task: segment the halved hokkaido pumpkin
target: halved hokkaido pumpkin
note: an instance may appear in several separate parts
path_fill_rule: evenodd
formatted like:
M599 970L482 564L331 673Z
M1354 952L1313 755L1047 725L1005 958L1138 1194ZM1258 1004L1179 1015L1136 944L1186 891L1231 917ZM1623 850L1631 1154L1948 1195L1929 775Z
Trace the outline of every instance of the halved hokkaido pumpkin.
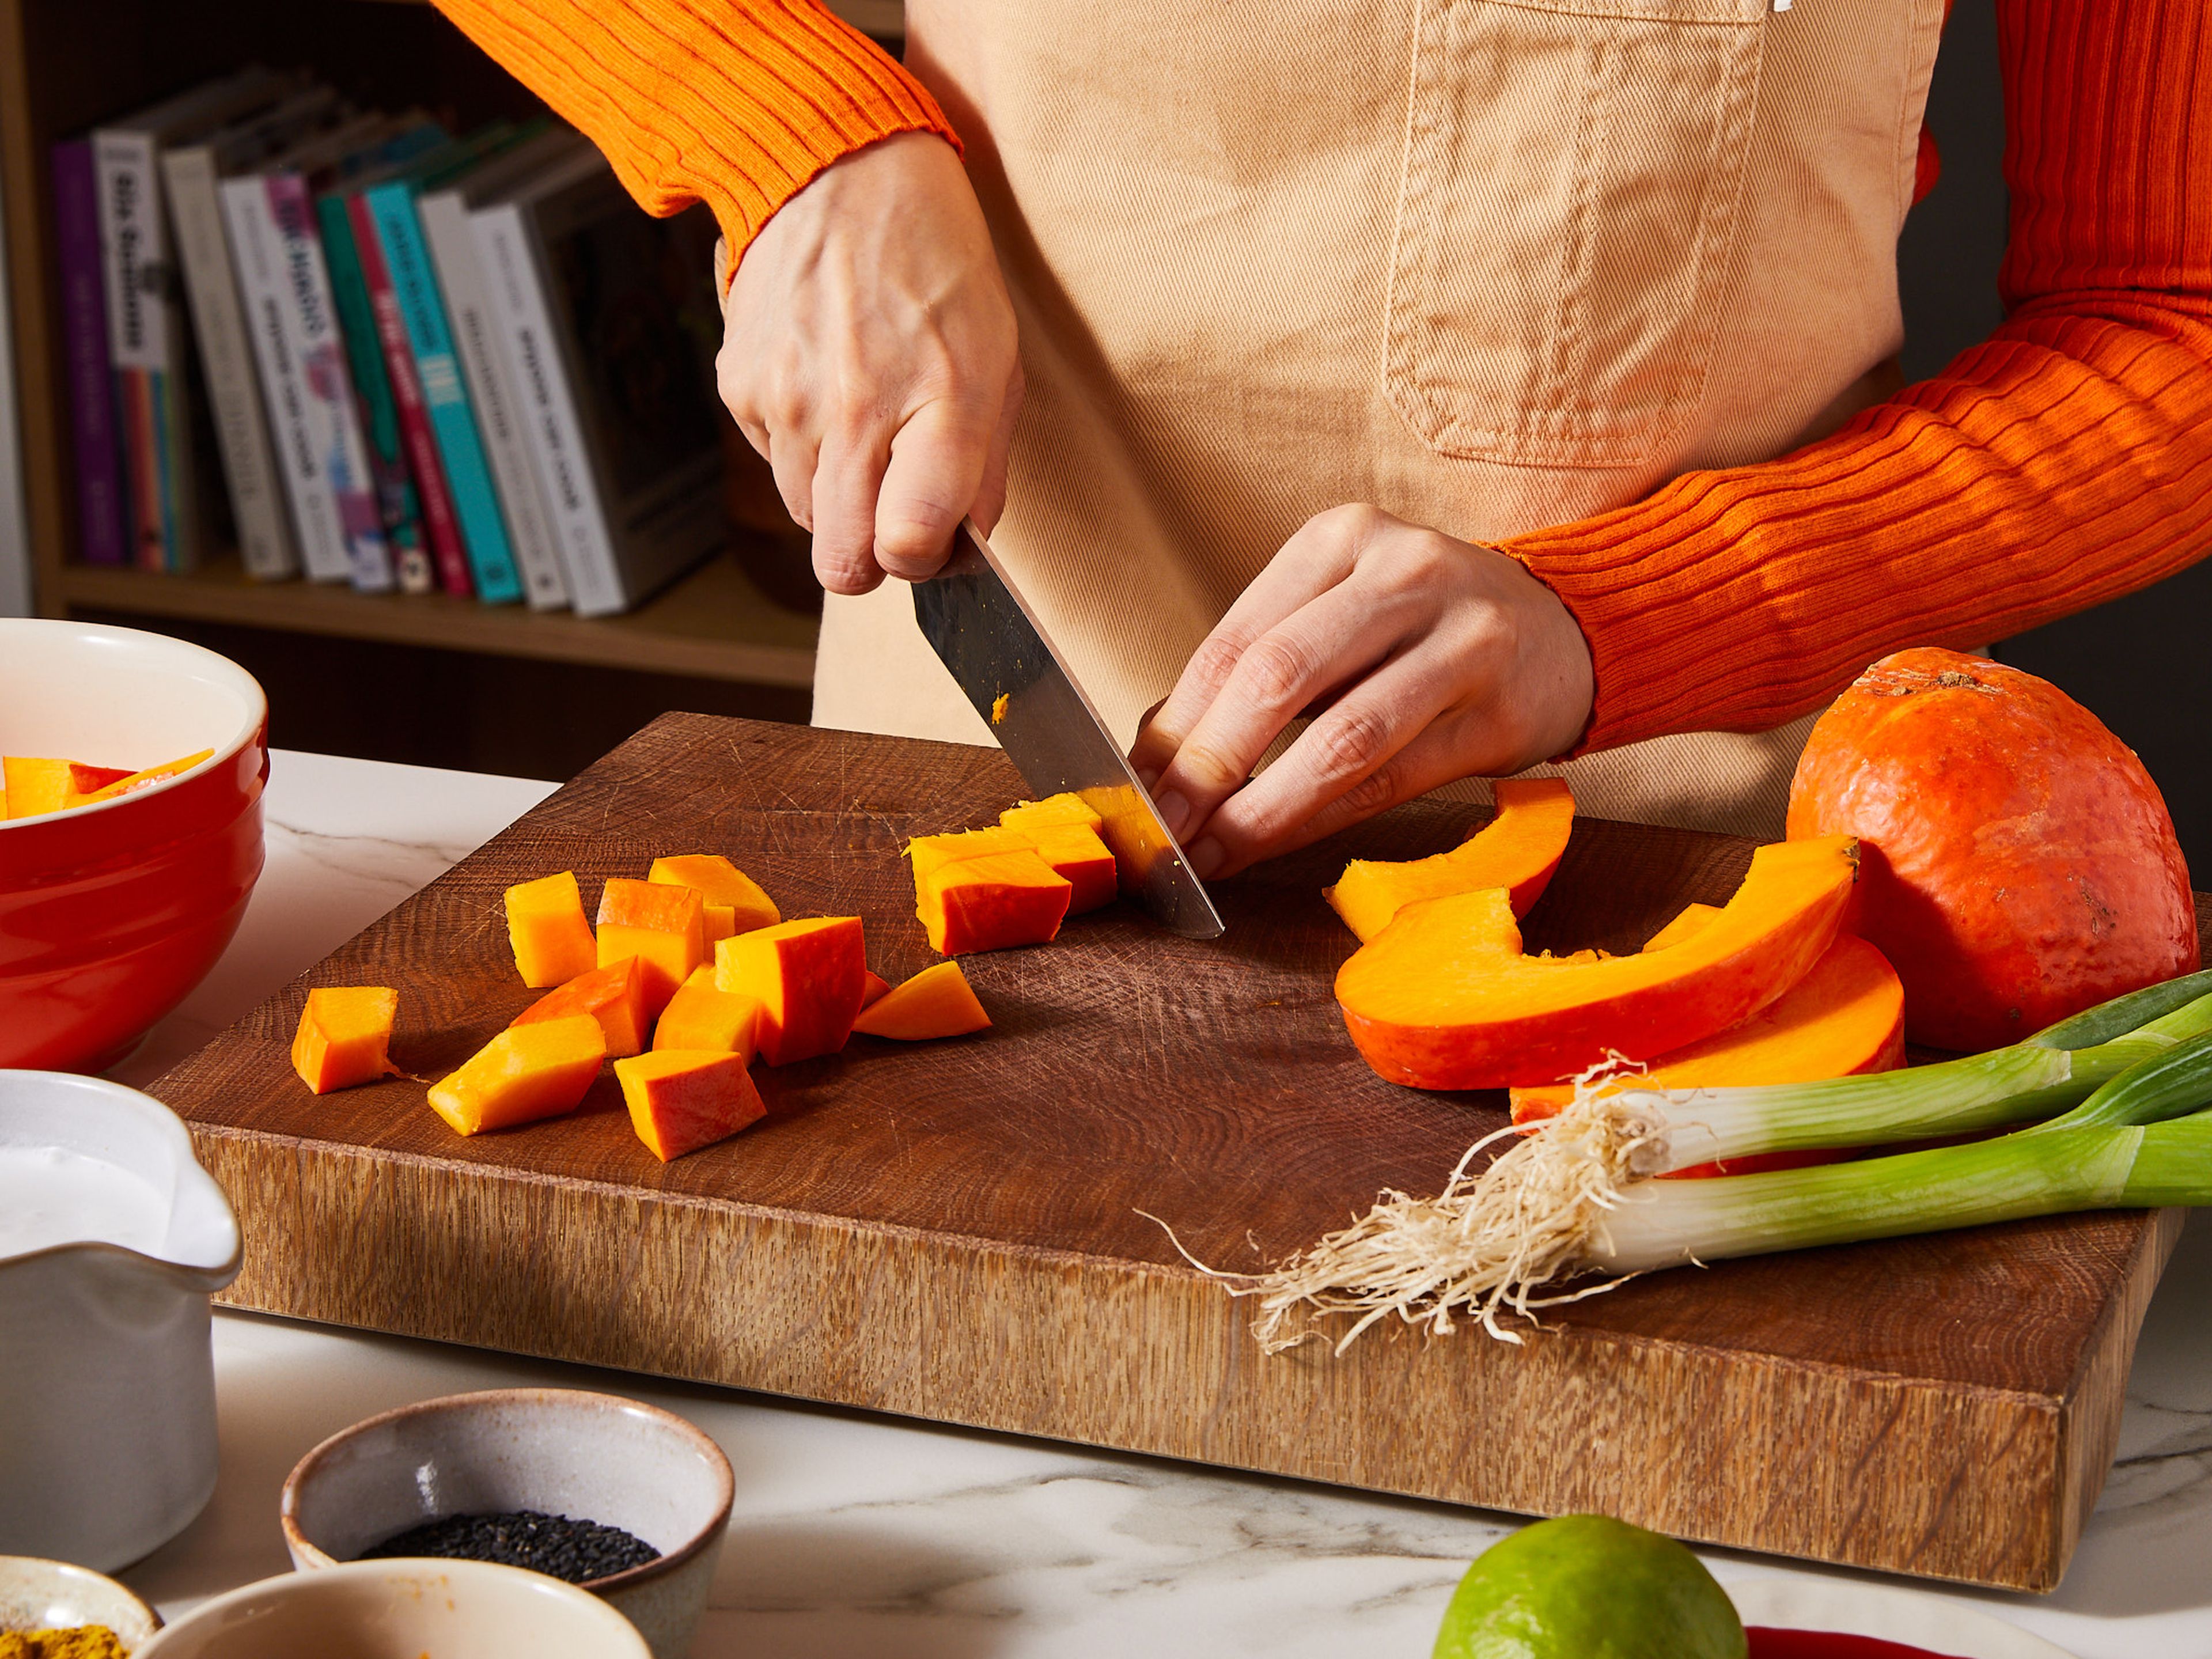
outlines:
M1572 795L1565 782L1559 779L1502 780L1493 786L1498 816L1450 852L1407 862L1353 860L1324 896L1364 943L1374 939L1403 905L1425 899L1496 887L1510 890L1512 914L1522 916L1541 895L1567 846L1574 813Z
M945 961L923 969L866 1007L854 1024L854 1031L886 1038L915 1041L953 1036L986 1029L992 1024L957 961Z
M1496 888L1415 902L1339 970L1335 991L1353 1040L1380 1076L1419 1088L1469 1089L1549 1084L1601 1060L1609 1051L1662 1054L1741 1023L1802 980L1836 939L1856 873L1856 842L1838 836L1758 848L1742 886L1717 918L1682 943L1633 956L1592 960L1525 957L1506 890Z

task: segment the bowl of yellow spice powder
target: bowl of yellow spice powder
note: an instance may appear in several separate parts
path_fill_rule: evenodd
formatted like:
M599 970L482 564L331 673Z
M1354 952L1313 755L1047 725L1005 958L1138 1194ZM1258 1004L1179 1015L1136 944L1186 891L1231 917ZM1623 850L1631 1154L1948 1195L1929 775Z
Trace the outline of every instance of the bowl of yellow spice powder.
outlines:
M125 1659L156 1632L161 1621L147 1604L116 1581L75 1565L30 1557L0 1556L0 1659Z

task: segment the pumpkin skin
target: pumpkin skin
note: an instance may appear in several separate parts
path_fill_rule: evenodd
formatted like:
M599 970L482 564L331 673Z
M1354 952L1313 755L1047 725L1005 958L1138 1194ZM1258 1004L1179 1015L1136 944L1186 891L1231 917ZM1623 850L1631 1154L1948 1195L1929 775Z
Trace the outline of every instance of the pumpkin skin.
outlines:
M1785 832L1791 840L1849 833L1863 848L1856 931L1888 957L1904 982L1906 1035L1916 1042L1963 1051L1996 1048L2107 999L2197 968L2200 948L2188 875L2165 802L2138 758L2091 714L2048 682L1996 662L1933 647L1896 653L1870 666L1816 723L1794 776Z

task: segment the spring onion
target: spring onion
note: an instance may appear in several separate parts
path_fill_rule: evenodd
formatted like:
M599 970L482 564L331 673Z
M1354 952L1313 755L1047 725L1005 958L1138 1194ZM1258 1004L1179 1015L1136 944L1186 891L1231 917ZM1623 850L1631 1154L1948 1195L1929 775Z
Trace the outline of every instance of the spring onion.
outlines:
M1573 1101L1553 1119L1500 1131L1470 1147L1437 1198L1387 1192L1366 1215L1263 1276L1224 1275L1234 1294L1261 1298L1255 1333L1270 1352L1315 1334L1291 1323L1297 1312L1356 1315L1337 1351L1388 1315L1448 1334L1462 1310L1503 1341L1522 1340L1498 1319L1607 1291L1634 1273L1685 1264L2095 1208L2212 1204L2212 972L2118 999L2007 1049L1910 1070L1802 1085L1675 1092L1633 1087L1632 1079L1581 1080ZM1812 1168L1696 1181L1651 1178L1696 1163L1774 1150L1869 1145L2021 1124L2033 1126L1995 1139ZM1494 1139L1515 1142L1484 1168L1471 1167Z

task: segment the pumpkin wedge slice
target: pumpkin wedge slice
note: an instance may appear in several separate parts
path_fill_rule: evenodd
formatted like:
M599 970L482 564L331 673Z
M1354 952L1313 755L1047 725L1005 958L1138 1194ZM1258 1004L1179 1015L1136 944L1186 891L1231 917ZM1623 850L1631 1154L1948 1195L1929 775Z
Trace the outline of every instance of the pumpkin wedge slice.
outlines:
M1851 935L1839 936L1802 980L1742 1024L1649 1060L1644 1082L1667 1089L1798 1083L1895 1068L1904 1062L1903 989L1897 973L1875 947ZM1571 1082L1511 1090L1513 1121L1522 1122L1553 1115L1573 1097Z
M863 1009L852 1028L857 1032L881 1037L910 1041L949 1037L987 1029L991 1023L957 960L948 960L926 968Z
M1512 914L1522 916L1541 895L1567 846L1575 810L1571 792L1561 779L1503 780L1493 785L1498 815L1452 851L1406 862L1353 860L1324 896L1364 943L1374 939L1401 908L1416 901L1494 887L1510 890Z
M1609 1052L1663 1054L1741 1023L1800 981L1837 938L1856 875L1856 840L1834 836L1758 848L1743 884L1718 916L1682 942L1633 956L1589 960L1525 957L1506 890L1495 888L1415 902L1346 961L1336 977L1336 994L1353 1041L1380 1076L1424 1089L1471 1089L1547 1085L1601 1060Z

